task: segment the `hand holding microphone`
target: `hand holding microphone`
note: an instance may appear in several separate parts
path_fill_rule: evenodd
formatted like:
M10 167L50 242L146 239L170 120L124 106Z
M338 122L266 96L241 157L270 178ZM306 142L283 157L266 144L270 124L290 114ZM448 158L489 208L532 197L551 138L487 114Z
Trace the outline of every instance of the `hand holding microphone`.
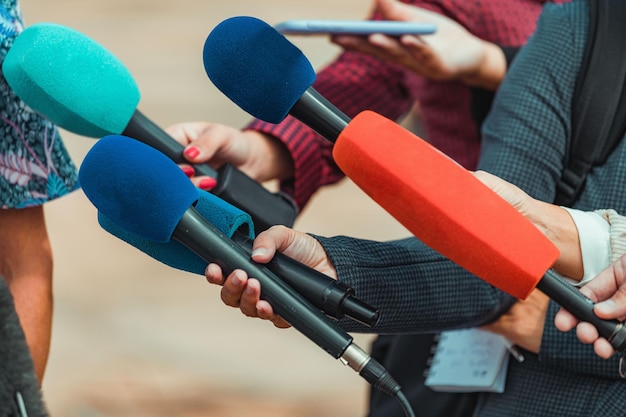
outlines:
M110 134L123 134L143 142L159 150L178 164L189 163L183 156L184 147L144 115L137 108L140 98L139 90L131 74L119 60L99 44L77 31L56 24L40 23L28 27L16 39L2 65L2 70L7 81L19 97L32 108L63 128L78 134L96 138ZM250 213L258 232L276 224L292 225L297 213L297 208L291 199L283 193L272 193L229 163L224 163L217 171L207 164L194 165L196 175L205 175L216 179L217 184L210 192Z
M560 255L553 267L558 273L575 281L580 281L584 274L583 261L580 246L578 228L571 215L565 208L532 198L525 192L518 187L496 176L484 171L477 171L473 174L483 183L508 202L555 244L559 250Z
M277 254L281 253L300 262L304 263L327 275L336 279L337 273L320 243L312 237L296 230L280 226L275 226L261 233L254 241L252 248L252 260L264 264L268 263ZM246 316L257 317L273 322L275 326L282 328L289 326L279 315L275 314L270 304L260 298L261 288L253 275L249 277L244 271L236 270L226 277L219 268L209 268L206 272L207 280L213 284L222 285L221 296L224 303L229 306L239 308Z
M559 206L533 199L517 187L485 172L480 171L475 173L479 179L508 201L535 225L559 247L561 254L554 268L561 274L574 279L584 277L583 262L577 226L568 211ZM596 303L593 311L600 319L625 321L626 317L626 257L624 255L580 288L580 292ZM565 309L561 309L555 317L554 322L559 330L566 332L575 328L580 341L587 344L594 344L594 349L597 355L605 359L610 358L616 351L607 339L601 336L593 325L579 320Z
M581 288L581 292L587 296L596 303L594 309L595 314L605 320L626 320L626 255L623 255L588 283ZM567 310L561 309L555 317L555 325L560 330L566 332L576 328L577 337L584 343L593 344L595 353L601 357L607 359L615 353L615 348L594 326L590 326L589 323L581 322Z
M238 167L259 182L274 180L282 180L293 177L294 166L291 156L283 143L270 135L254 130L244 130L213 122L184 122L167 127L165 131L185 147L185 156L192 163L197 165L207 163L218 165L229 163ZM197 183L204 177L192 176L192 182Z
M353 289L340 282L333 279L326 275L304 265L281 253L277 253L270 259L265 259L266 267L316 307L330 317L337 319L348 317L370 327L374 326L379 318L379 311L363 302L356 297ZM103 229L155 259L174 268L200 275L204 274L207 267L206 261L177 241L159 242L148 240L121 227L99 211L97 220ZM198 190L198 200L194 206L199 214L248 254L252 253L253 225L250 216L246 213L213 195L202 190ZM216 265L212 264L210 269L214 270Z
M108 136L97 142L87 154L80 168L79 176L84 192L101 213L122 228L147 240L159 243L165 243L175 240L186 247L208 263L213 262L218 264L226 271L241 269L256 277L262 284L262 297L270 303L275 311L291 325L331 355L347 364L375 387L405 402L405 398L397 384L385 369L354 343L351 337L267 268L251 261L248 254L199 213L195 206L198 202L198 191L179 168L163 154L144 144L123 136ZM125 169L132 165L134 170Z

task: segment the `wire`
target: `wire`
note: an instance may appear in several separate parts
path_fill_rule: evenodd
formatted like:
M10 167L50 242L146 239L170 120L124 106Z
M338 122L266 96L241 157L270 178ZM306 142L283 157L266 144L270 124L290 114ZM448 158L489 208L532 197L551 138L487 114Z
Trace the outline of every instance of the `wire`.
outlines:
M382 365L355 344L350 344L343 354L342 358L345 364L358 371L360 375L374 387L390 396L397 398L404 412L406 417L415 417L415 414L408 400L402 391L400 386Z
M414 417L416 416L412 407L407 398L401 390L400 390L396 392L395 396L403 410L406 417Z

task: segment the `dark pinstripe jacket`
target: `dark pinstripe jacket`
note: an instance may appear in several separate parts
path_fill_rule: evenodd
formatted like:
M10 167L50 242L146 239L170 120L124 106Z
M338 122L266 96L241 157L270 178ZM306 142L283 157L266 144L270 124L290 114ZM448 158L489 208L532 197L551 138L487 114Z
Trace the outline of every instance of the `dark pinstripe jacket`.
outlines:
M537 31L518 55L497 94L492 113L484 125L482 155L479 167L519 186L535 198L552 202L569 143L572 96L587 37L588 11L586 0L576 0L563 5L548 4L538 23ZM512 304L512 298L456 266L414 238L382 243L344 237L320 238L342 280L354 288L359 297L380 308L382 313L377 333L412 333L471 326L491 320ZM608 360L599 359L589 346L581 344L572 333L560 333L553 325L554 315L559 307L551 302L546 320L541 349L538 355L527 353L524 363L510 361L505 394L482 394L475 416L524 416L568 416L595 417L626 416L626 382L618 376L618 356ZM587 179L583 193L575 206L582 209L613 208L626 214L626 142L621 142L603 167L594 168ZM364 332L372 331L345 321L340 324L349 331Z

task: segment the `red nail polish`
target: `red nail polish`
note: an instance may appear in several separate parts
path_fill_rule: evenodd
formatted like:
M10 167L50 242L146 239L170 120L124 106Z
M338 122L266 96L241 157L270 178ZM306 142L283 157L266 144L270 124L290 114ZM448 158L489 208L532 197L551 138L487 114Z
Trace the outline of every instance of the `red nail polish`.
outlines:
M198 187L204 190L208 190L211 189L217 185L216 179L212 178L205 178L200 181Z
M188 157L193 159L194 158L198 156L200 152L200 150L194 146L192 146L185 149L184 154Z
M182 170L184 174L188 177L190 177L194 176L195 172L195 170L191 167L183 167Z

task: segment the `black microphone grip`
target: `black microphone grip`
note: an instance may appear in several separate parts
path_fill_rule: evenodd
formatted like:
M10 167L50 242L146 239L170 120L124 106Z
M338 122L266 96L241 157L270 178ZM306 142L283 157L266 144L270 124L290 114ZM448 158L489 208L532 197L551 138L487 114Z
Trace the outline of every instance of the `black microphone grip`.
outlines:
M594 303L577 289L552 271L548 270L536 287L547 295L581 321L589 322L595 326L601 336L607 339L616 351L622 352L626 352L626 328L623 323L616 320L607 320L597 317L593 311Z
M295 103L289 111L289 114L314 130L324 138L334 143L345 128L350 123L351 119L334 105L313 88L309 87Z
M272 193L261 184L246 175L231 164L225 164L217 171L207 164L197 164L193 166L197 175L205 175L215 178L218 184L210 192L251 215L257 233L275 225L293 226L298 210L297 206L291 198L282 192ZM136 110L122 134L129 137L140 141L160 151L177 164L188 163L183 157L184 147L140 112Z
M339 281L333 279L281 253L277 252L271 261L264 265L297 292L302 295L316 307L331 317L339 319L345 315L369 327L373 326L378 322L380 315L379 311L354 296L354 289ZM253 239L239 232L235 232L232 239L242 247L248 255L252 253Z
M295 328L335 358L340 358L352 343L352 338L334 322L328 318L263 265L253 262L242 248L209 222L191 206L184 214L171 236L206 261L219 264L226 275L235 269L244 269L249 276L259 280L261 287L261 298L269 302L275 313L279 315Z
M265 187L236 168L231 164L226 164L218 169L218 183L210 192L242 210L250 215L255 227L255 233L259 233L275 225L293 226L299 210L294 200L289 196L282 192L271 193ZM196 171L203 175L203 168L209 165L195 165Z

